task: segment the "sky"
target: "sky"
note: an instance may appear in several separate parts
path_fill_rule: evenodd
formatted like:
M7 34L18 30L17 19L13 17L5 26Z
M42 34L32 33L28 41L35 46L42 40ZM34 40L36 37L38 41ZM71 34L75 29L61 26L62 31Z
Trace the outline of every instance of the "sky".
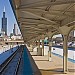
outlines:
M1 20L4 8L5 6L5 10L7 19L7 33L9 36L12 31L13 31L14 23L17 24L16 20L11 7L9 0L0 0L0 32L1 30L2 20Z

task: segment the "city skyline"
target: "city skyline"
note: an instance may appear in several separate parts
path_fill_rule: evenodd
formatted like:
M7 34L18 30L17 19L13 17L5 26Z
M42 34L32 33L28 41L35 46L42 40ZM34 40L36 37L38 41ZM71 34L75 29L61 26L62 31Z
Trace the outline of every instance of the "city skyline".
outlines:
M12 10L11 6L9 2L9 0L0 0L0 30L1 32L2 24L2 18L3 14L2 16L4 9L6 13L7 20L8 18L7 27L7 35L11 35L9 34L13 32L14 24L14 23L17 24L15 17ZM5 6L5 9L4 8Z

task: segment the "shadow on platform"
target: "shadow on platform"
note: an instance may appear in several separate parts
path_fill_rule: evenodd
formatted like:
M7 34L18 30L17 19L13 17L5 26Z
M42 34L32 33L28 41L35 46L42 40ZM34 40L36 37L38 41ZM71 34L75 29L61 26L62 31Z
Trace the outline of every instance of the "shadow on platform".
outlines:
M56 68L54 69L40 69L40 71L42 74L43 75L64 75L66 73L63 72L63 68ZM75 69L68 69L68 72L73 72L71 73L75 72Z

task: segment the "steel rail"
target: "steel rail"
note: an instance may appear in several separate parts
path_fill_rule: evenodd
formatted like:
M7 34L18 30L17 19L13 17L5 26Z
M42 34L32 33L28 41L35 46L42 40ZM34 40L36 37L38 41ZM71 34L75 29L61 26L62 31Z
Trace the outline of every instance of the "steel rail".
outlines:
M6 69L9 64L10 62L11 64L11 62L17 54L17 53L21 47L19 48L7 59L4 63L0 65L0 74L2 74L5 69ZM14 73L15 73L15 75L17 74L18 68L20 63L22 52L21 50L21 54L18 61L17 66L17 67Z

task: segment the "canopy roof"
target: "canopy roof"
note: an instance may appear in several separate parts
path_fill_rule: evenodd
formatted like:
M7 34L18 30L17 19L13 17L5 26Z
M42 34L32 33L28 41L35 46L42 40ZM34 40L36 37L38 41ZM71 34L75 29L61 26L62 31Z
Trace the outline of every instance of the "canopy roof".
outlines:
M34 39L40 36L40 35L44 35L48 33L48 32L53 33L60 33L59 28L60 27L66 26L68 27L75 26L75 0L10 0L10 2L12 6L13 10L17 20L22 34L25 42L30 41L28 40Z

